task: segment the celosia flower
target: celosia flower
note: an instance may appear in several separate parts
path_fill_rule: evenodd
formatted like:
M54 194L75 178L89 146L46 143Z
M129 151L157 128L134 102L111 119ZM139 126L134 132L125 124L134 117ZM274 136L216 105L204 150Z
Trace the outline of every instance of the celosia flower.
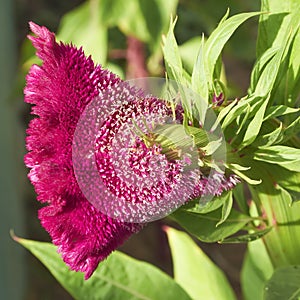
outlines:
M148 211L150 215L163 205L164 212L170 212L180 204L192 198L207 194L218 195L234 186L239 180L232 176L228 178L216 172L210 177L204 176L199 170L184 172L185 166L191 163L188 157L181 160L168 157L161 145L155 143L147 145L146 139L154 119L157 124L165 121L165 118L172 117L172 112L163 101L152 96L145 96L141 90L132 88L125 84L121 90L122 82L116 75L95 65L91 59L86 57L81 49L55 41L55 35L46 28L30 23L30 28L37 37L29 36L42 62L42 66L33 65L27 77L27 84L25 90L25 102L33 104L32 113L39 116L30 122L27 132L27 148L29 152L25 157L25 163L30 169L29 177L35 188L38 200L48 204L39 211L39 217L43 226L47 230L66 263L74 270L84 272L86 279L90 277L99 263L131 235L142 228L141 224L130 221L114 217L114 212L134 215L140 213L147 214L142 204L154 203ZM101 118L100 126L96 128L80 121L92 103ZM131 130L125 130L128 122L132 125L132 118L143 134L130 139ZM182 122L181 112L179 108L175 121Z
M97 211L83 195L78 185L74 174L72 162L72 142L75 129L79 118L88 103L102 91L120 81L115 75L99 66L95 66L91 58L86 58L82 50L69 45L59 44L55 41L55 35L46 28L30 23L30 28L38 37L29 37L43 62L42 66L33 65L27 77L27 85L25 89L25 102L33 104L32 113L39 116L31 121L27 133L27 148L29 152L25 157L25 163L30 169L29 177L38 195L38 200L50 204L39 211L39 217L43 226L50 234L54 244L58 246L58 250L67 264L74 270L84 272L86 279L90 277L100 261L107 257L110 253L132 234L140 229L141 225L121 222Z

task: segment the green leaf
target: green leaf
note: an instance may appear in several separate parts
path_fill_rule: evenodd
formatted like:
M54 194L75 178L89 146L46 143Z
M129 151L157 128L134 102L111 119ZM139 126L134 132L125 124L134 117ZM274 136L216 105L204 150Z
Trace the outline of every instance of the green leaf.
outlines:
M244 98L240 100L237 104L238 105L233 106L230 110L227 110L227 114L223 113L225 114L224 118L225 117L222 123L222 128L223 130L232 122L239 116L243 113L247 113L247 111L250 104L250 107L255 106L255 105L260 98L254 95L248 98ZM228 107L224 108L227 109L227 108Z
M264 121L271 118L274 118L288 114L294 113L298 113L300 112L300 108L294 108L283 105L277 105L273 106L272 106L267 109L265 114Z
M250 170L249 167L244 167L237 164L231 164L226 164L226 166L233 172L248 183L248 184L253 185L258 185L262 182L261 178L260 180L253 179L251 178L243 172ZM242 169L243 171L240 170Z
M205 147L209 142L209 140L206 131L203 129L191 126L185 126L185 130L193 139L193 143L198 147Z
M238 129L236 132L237 137L242 130L243 130L244 126L249 119L249 116L251 111L251 107L248 103L247 106L244 116L242 118L242 115L239 115L236 120L237 121ZM242 119L242 121L240 121L240 116Z
M244 137L242 142L241 147L244 147L250 144L254 141L258 134L260 130L261 126L263 122L263 119L268 102L269 98L268 96L266 99L262 99L261 104L257 112L254 117L250 122L248 126Z
M291 18L294 17L289 13L293 13L295 16L299 12L300 4L298 0L288 0L284 1L278 0L261 0L261 11L268 12L260 16L259 25L259 37L257 43L257 56L259 56L272 46L281 46L290 23Z
M189 74L192 74L194 66L196 62L197 58L197 53L199 53L199 51L201 44L201 37L197 36L188 40L188 41L184 43L179 46L179 50L183 65L186 70Z
M300 172L300 149L293 148L285 146L277 145L273 146L270 146L265 148L261 147L255 151L254 155L254 159L274 164L277 164L289 170L297 172Z
M272 227L268 227L262 230L258 230L247 234L226 238L225 239L220 241L220 243L224 244L227 243L248 243L256 240L261 238L271 231L272 229Z
M160 45L162 33L166 31L171 15L175 15L178 0L132 0L127 2L121 1L117 1L120 8L115 15L115 23L126 36L134 36L140 40L146 42L148 42L153 51ZM109 15L114 2L110 0L106 0L107 4L106 5L107 8L105 12Z
M191 79L192 85L193 90L201 96L204 100L204 101L208 102L209 92L208 80L205 67L206 63L205 59L205 45L204 36L203 34L201 44L193 70Z
M250 85L249 94L252 94L254 91L260 76L263 70L269 62L275 55L279 50L279 47L274 47L276 48L270 48L264 52L262 53L261 57L258 58L255 64L251 73L251 81Z
M82 46L86 55L92 55L93 59L98 63L105 64L107 56L107 28L102 22L100 16L101 8L101 4L99 0L94 1L87 1L73 10L64 15L61 21L58 32L57 38L65 42L71 42L78 47Z
M275 83L277 76L278 78L280 68L284 59L284 55L286 51L290 46L293 40L293 34L292 36L290 32L288 32L282 42L282 44L280 48L267 64L260 75L260 76L255 87L254 94L258 96L265 97L269 94L270 94L273 87Z
M233 203L233 201L232 190L228 192L228 196L226 200L227 201L224 201L222 208L222 215L220 221L215 225L218 226L219 226L226 221L229 216L230 213L232 209Z
M265 283L271 276L273 272L273 267L269 257L265 246L263 240L260 239L247 244L247 252L243 264L241 274L241 283L243 294L245 300L252 300L254 299L259 300L263 300L264 287Z
M205 254L187 234L168 227L166 231L170 245L174 269L174 277L177 283L181 285L190 295L194 300L201 299L211 300L218 299L225 299L227 300L236 299L232 290L224 274Z
M275 271L270 279L266 284L265 289L264 300L280 300L284 299L291 300L300 300L300 265L295 265L293 266L288 266L280 268Z
M272 145L281 141L282 129L282 124L280 121L280 124L278 128L277 128L273 131L269 133L258 137L251 145L253 147L268 147Z
M292 122L289 126L284 129L282 135L282 143L290 139L295 137L300 131L300 115L296 120Z
M229 104L221 110L217 117L217 119L214 125L213 125L211 130L214 131L215 129L220 123L229 113L235 106L238 102L237 99L235 99ZM222 127L223 129L223 125L222 123ZM226 127L225 125L224 129Z
M286 36L290 33L296 33L298 26L299 28L300 4L298 0L288 0L284 1L278 0L263 0L261 3L261 10L270 13L261 15L260 19L257 46L257 56L259 56L271 47L275 48L284 45ZM280 78L277 79L277 88L273 90L272 98L278 103L294 106L298 98L300 90L300 74L299 70L300 64L299 52L300 36L298 33L294 39L293 43L289 47L289 51L286 53L284 58L285 64L280 72Z
M243 228L252 219L247 216L237 212L236 210L232 209L226 221L217 227L217 224L221 218L222 214L222 208L209 213L205 214L196 213L187 211L181 208L180 208L172 214L169 216L173 219L185 229L200 240L204 242L214 242L219 241L235 233Z
M206 156L212 155L213 153L217 151L218 148L222 145L223 141L223 137L222 137L217 140L213 141L211 141L204 147L202 149L205 153Z
M237 203L242 213L249 215L249 208L246 197L245 198L244 187L244 183L241 183L237 185L233 190L234 201Z
M203 203L197 198L189 202L184 206L183 207L186 211L205 214L212 211L216 210L222 206L227 202L230 202L229 198L231 197L230 195L230 191L227 191L222 193L222 195L215 197L209 201L205 203Z
M58 254L55 246L49 243L27 240L15 237L15 240L25 247L45 265L52 274L73 297L78 300L87 299L108 299L141 299L146 300L158 299L182 299L191 300L187 293L172 279L167 275L155 267L147 263L136 260L120 252L114 252L103 262L99 266L90 279L85 281L82 273L77 273L69 270Z
M166 70L167 72L168 78L175 80L178 85L179 90L183 108L186 115L187 115L188 119L192 119L192 104L189 95L186 95L187 90L183 90L183 86L189 86L189 82L186 78L181 59L178 46L176 39L174 35L174 29L177 19L173 21L171 18L169 30L167 34L163 39L163 52L165 63Z
M213 86L213 76L216 64L219 57L226 43L238 27L248 19L255 16L262 14L259 12L253 12L249 13L243 13L235 15L226 20L223 18L219 25L212 33L207 40L205 44L205 56L207 79L211 87ZM228 17L228 11L225 16Z
M169 30L166 36L163 41L163 52L166 65L167 71L169 78L173 79L178 82L181 82L182 76L183 71L182 70L183 68L181 59L177 42L174 35L174 28L177 20L176 18L173 22L171 19Z

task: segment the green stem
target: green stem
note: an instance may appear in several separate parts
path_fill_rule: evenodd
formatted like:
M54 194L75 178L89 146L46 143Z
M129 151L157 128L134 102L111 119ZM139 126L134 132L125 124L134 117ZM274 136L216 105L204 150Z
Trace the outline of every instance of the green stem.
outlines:
M256 187L250 187L250 190L256 204L259 205L263 214L268 220L268 224L273 227L273 230L265 236L262 237L271 260L275 268L282 266L297 264L300 264L300 257L299 253L300 245L300 203L296 203L291 208L290 203L291 199L288 192L278 187L274 181L274 179L265 169L256 170L264 176L264 182L260 185Z

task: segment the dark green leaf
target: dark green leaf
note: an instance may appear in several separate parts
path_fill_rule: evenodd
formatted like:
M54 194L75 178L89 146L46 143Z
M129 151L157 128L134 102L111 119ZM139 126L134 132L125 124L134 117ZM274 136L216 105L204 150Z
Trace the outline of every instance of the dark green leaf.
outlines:
M272 230L272 227L268 227L268 228L261 230L256 231L248 234L242 235L226 238L225 239L220 241L220 243L246 243L254 241L261 238Z
M183 206L184 209L190 212L206 214L206 213L211 212L218 209L219 208L224 205L225 202L230 202L229 198L231 197L230 195L230 191L225 191L227 192L223 192L221 196L215 197L209 201L207 202L198 200L197 198L192 201L188 202L185 206Z
M280 268L275 271L272 276L268 281L265 286L265 290L264 299L267 300L284 300L282 299L291 300L299 300L300 296L300 265L296 265L292 266L288 266Z
M206 214L195 213L186 211L182 209L179 209L169 216L173 219L189 232L200 240L206 242L214 242L219 241L235 233L243 228L252 219L247 216L239 213L236 210L232 209L226 221L217 227L217 224L221 218L222 214L222 209L217 210Z

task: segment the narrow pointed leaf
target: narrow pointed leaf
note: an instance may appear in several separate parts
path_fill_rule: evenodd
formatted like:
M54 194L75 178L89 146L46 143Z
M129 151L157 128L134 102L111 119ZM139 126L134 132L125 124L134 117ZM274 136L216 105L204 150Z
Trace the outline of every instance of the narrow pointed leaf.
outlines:
M269 98L268 96L267 98L262 100L260 107L254 117L251 121L248 126L244 137L241 146L244 147L250 144L254 141L258 134L260 130L261 126L263 122L263 119L268 102Z
M216 29L212 33L207 40L205 44L205 54L207 65L207 78L212 85L214 69L218 59L226 43L238 27L248 19L255 16L256 16L262 13L258 12L252 12L250 13L243 13L235 15L225 20L223 17L222 21ZM226 17L229 15L227 10Z
M227 201L224 201L222 208L222 215L220 221L215 225L218 226L225 222L227 219L231 211L233 205L233 201L232 190L228 192L228 196L226 200Z

